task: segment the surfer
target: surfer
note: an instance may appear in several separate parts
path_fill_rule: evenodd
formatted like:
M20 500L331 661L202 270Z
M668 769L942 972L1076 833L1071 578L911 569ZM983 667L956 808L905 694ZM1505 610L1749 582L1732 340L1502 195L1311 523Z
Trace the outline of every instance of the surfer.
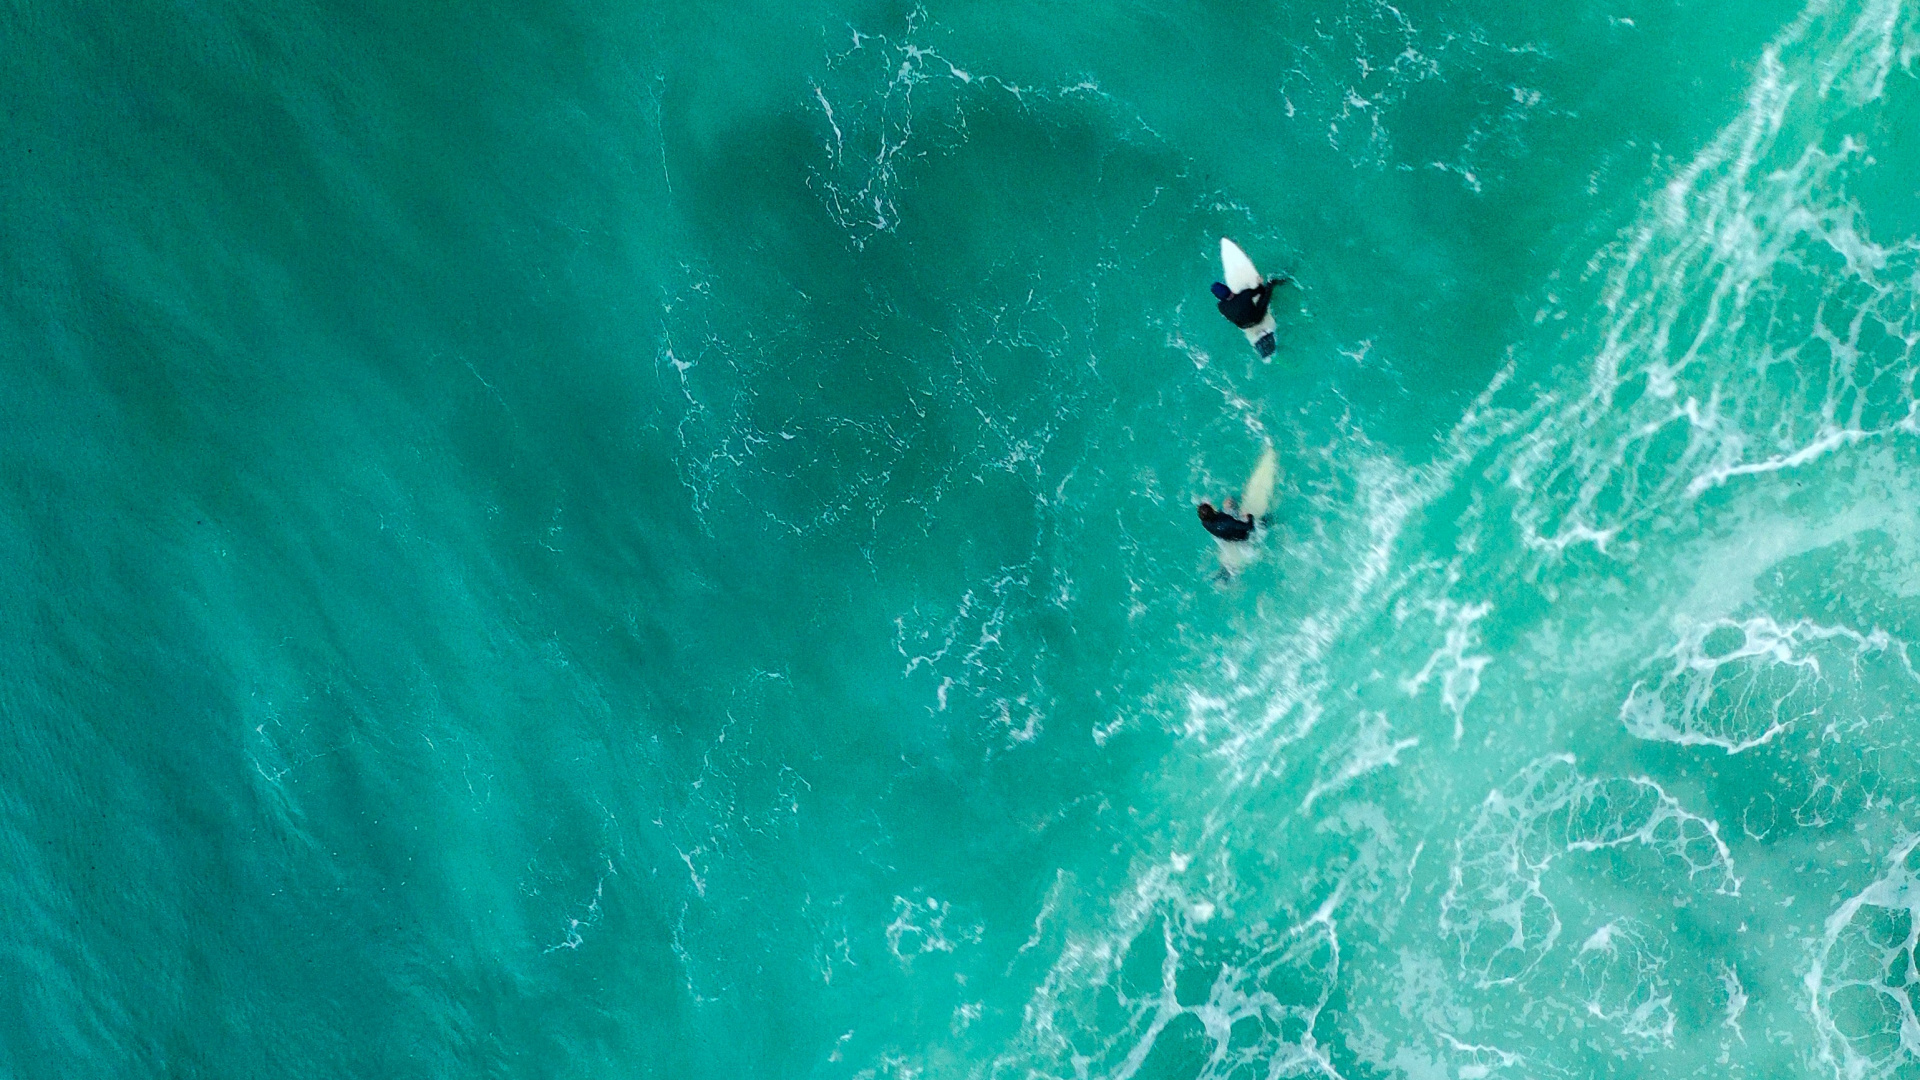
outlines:
M1249 540L1255 527L1255 516L1251 513L1241 516L1231 496L1225 503L1225 512L1204 501L1197 508L1200 521L1205 529L1220 540L1232 542L1243 542Z
M1212 291L1218 301L1217 307L1223 316L1242 330L1250 330L1260 326L1266 318L1274 289L1291 279L1284 276L1276 276L1260 283L1259 285L1236 292L1220 281L1212 284Z
M1196 509L1202 525L1216 540L1220 565L1219 581L1230 580L1234 574L1257 558L1259 545L1252 543L1257 526L1270 526L1273 491L1279 475L1277 452L1269 442L1262 449L1257 463L1237 501L1228 496L1221 511L1207 502L1200 503Z
M1220 240L1222 280L1211 285L1221 314L1240 329L1263 361L1270 361L1276 350L1275 323L1269 307L1275 289L1291 279L1284 275L1264 279L1245 252L1228 237Z

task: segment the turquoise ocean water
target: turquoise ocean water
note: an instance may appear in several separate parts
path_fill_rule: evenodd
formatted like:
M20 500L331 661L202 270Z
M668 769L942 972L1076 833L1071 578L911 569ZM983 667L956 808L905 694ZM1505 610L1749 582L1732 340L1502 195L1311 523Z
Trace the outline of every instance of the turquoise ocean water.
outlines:
M1263 1079L1920 1076L1920 355L1920 7L1908 0L1334 0L911 5L863 0L661 4L46 3L0 12L0 1076ZM1227 584L1191 508L1235 489L1269 439L1284 470L1260 559ZM1282 293L1280 358L1263 366L1207 295L1222 234L1300 285Z

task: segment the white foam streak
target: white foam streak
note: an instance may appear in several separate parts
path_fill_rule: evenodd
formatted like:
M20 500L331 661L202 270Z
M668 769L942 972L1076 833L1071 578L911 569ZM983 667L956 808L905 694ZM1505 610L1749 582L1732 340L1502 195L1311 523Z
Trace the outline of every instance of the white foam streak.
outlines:
M1400 754L1419 745L1420 740L1415 736L1393 741L1385 714L1375 713L1363 718L1349 744L1344 761L1330 777L1313 782L1301 805L1302 813L1308 811L1316 801L1325 795L1342 790L1368 773L1398 765Z
M1849 133L1830 151L1817 140L1797 148L1782 140L1835 97L1851 109L1879 100L1894 64L1906 63L1900 0L1872 0L1835 46L1822 51L1831 5L1815 2L1762 54L1742 114L1670 180L1607 264L1599 339L1584 396L1551 408L1537 432L1508 463L1510 483L1530 496L1516 516L1531 545L1554 556L1581 542L1603 550L1621 534L1735 480L1802 467L1870 439L1920 432L1913 382L1920 325L1914 288L1920 266L1920 239L1884 244L1871 239L1862 210L1845 194L1849 178L1873 165L1868 147ZM1804 340L1782 340L1783 329L1805 325Z
M1447 666L1441 678L1441 703L1454 717L1453 741L1459 745L1464 735L1464 714L1466 707L1478 692L1482 671L1492 661L1488 655L1469 655L1467 651L1479 644L1478 634L1473 629L1475 623L1491 611L1491 604L1486 602L1463 604L1444 598L1430 605L1437 623L1448 624L1444 645L1432 654L1421 670L1403 684L1409 695L1418 695L1443 661Z

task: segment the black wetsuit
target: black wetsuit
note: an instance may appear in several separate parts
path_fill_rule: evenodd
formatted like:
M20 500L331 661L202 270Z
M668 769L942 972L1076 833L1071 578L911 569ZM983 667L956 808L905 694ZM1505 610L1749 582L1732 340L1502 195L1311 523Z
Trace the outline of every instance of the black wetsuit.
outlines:
M1285 279L1276 278L1265 282L1254 288L1231 293L1219 300L1217 306L1222 315L1239 328L1250 329L1258 325L1266 316L1275 286ZM1216 293L1225 290L1223 286L1216 289Z
M1203 526L1209 533L1222 540L1233 542L1239 542L1249 540L1256 524L1251 514L1242 517L1223 512L1203 503L1197 510Z

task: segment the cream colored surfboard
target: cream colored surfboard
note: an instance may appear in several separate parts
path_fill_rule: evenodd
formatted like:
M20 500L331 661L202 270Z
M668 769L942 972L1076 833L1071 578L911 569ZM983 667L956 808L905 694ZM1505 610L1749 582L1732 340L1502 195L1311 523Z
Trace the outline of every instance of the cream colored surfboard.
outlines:
M1265 530L1261 520L1271 511L1273 494L1278 478L1277 452L1270 444L1263 449L1256 465L1245 484L1238 506L1240 515L1251 514L1256 520L1255 532L1248 540L1235 542L1216 540L1223 575L1230 576L1259 557L1256 543Z

